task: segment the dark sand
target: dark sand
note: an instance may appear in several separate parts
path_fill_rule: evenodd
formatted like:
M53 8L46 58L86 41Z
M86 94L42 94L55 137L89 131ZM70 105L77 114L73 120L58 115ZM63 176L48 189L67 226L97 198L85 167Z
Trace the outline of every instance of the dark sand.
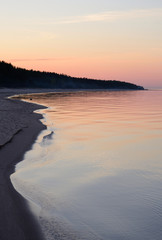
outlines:
M41 130L45 129L45 127L39 120L42 116L39 114L33 113L33 111L39 108L43 108L43 107L33 104L23 102L15 100L5 99L8 96L15 94L15 92L0 91L0 240L37 240L43 239L43 235L39 226L36 220L30 211L28 207L27 202L14 188L11 183L10 179L10 175L14 172L16 163L22 160L25 152L31 148L31 146L36 139Z

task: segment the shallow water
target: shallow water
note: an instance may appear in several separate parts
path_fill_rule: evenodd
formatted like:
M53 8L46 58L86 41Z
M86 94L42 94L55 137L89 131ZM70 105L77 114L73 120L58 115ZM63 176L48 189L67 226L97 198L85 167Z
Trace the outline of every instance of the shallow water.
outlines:
M82 92L43 94L32 96L33 101L50 107L43 111L45 116L44 123L48 125L48 130L41 133L31 151L26 153L23 161L16 166L16 173L12 175L12 180L16 189L23 195L37 205L39 210L38 216L47 239L82 239L93 240L98 239L109 240L135 240L140 239L161 240L162 232L162 103L162 91L105 91L101 92Z

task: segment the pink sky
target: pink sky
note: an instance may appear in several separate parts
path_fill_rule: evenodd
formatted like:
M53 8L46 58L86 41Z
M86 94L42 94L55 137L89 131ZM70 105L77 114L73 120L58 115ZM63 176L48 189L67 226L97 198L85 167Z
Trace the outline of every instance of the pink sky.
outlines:
M41 59L29 60L21 59L17 60L11 59L10 62L16 66L31 69L43 71L48 71L66 74L71 76L93 78L97 79L110 80L118 80L131 82L142 86L151 88L162 87L162 69L160 65L161 61L153 58L149 58L146 55L145 58L140 59L140 56L128 56L124 58L123 55L115 58L111 57L110 59L106 57L94 58L89 57L89 58L85 57L79 58L76 57L72 58Z
M87 0L87 5L83 4L83 1L78 1L79 6L75 5L73 0L70 0L72 5L67 5L67 1L63 0L65 8L62 8L61 2L54 5L51 12L50 4L55 4L48 0L46 3L42 2L37 10L38 4L34 5L31 12L31 3L24 2L26 9L23 4L16 8L12 6L8 9L7 3L3 3L4 7L9 11L7 17L4 10L1 12L0 19L4 24L1 29L0 49L1 59L23 68L61 73L73 76L109 80L118 80L131 82L146 87L156 87L162 88L162 27L162 7L154 7L157 5L147 8L147 6L140 9L142 1L137 1L138 5L137 7L126 5L115 5L116 0L107 4L108 1L102 0L103 5L99 4L91 6L90 1Z

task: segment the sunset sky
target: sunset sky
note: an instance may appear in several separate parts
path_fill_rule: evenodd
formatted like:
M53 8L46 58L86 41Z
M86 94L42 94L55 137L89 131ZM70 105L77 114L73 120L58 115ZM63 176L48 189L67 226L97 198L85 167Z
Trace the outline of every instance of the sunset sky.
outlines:
M27 0L6 0L0 2L0 16L1 26L0 49L0 59L11 63L17 66L29 69L42 70L66 74L74 76L109 80L112 79L131 82L146 87L162 87L162 0Z

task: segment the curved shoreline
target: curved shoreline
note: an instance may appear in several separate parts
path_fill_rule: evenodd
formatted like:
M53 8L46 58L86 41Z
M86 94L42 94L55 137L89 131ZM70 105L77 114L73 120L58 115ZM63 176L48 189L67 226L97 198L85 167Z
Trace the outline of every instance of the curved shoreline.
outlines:
M22 102L15 100L4 99L12 94L10 93L0 94L0 101L3 101L1 112L2 114L5 111L4 117L9 115L8 119L2 119L1 128L3 127L3 120L4 122L8 121L8 125L14 121L13 115L15 119L19 118L17 122L16 121L16 126L18 129L12 137L10 136L10 140L5 142L1 144L0 153L0 197L1 201L0 208L0 236L1 240L40 240L44 239L40 228L38 223L30 211L27 202L14 188L12 184L10 179L10 175L14 172L15 166L18 162L22 161L24 154L27 150L31 149L32 145L41 131L46 128L39 120L42 118L42 114L35 113L32 111L46 107L24 102ZM25 118L25 124L22 128L22 122ZM4 109L6 104L8 109Z
M5 98L15 94L25 94L30 92L27 90L21 93L21 90L5 93L0 93L0 103L3 99L4 106L0 104L0 113L3 117L3 111L5 112L4 117L9 115L8 123L13 122L18 119L18 122L16 122L16 129L8 138L8 140L1 142L2 138L0 135L0 143L2 147L0 149L0 197L1 201L0 208L0 240L44 240L43 234L40 227L38 222L33 215L29 208L27 203L28 201L15 190L10 179L10 175L15 171L15 165L19 162L23 160L24 153L29 150L30 150L39 133L44 129L46 129L45 125L39 121L43 115L32 112L39 109L47 108L37 104L17 100L5 99ZM7 105L8 109L5 108L5 103L9 104ZM45 92L41 90L38 93ZM6 120L0 117L0 120ZM0 123L0 134L1 132L1 125Z

